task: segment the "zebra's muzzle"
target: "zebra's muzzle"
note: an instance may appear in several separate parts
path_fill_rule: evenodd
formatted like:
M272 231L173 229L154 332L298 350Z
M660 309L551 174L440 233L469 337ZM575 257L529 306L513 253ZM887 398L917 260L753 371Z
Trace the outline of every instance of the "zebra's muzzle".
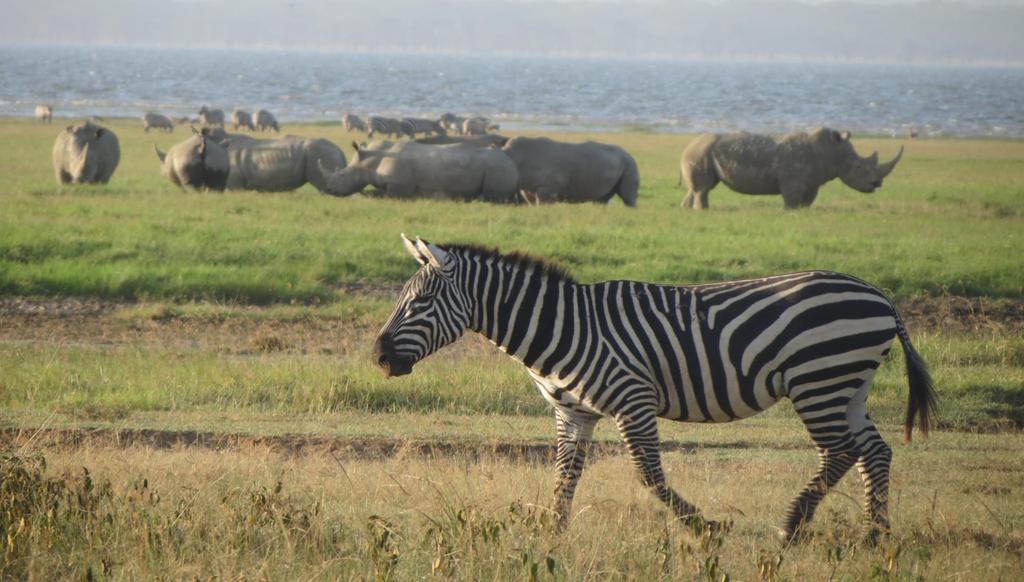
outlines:
M396 377L406 375L411 372L414 363L413 359L395 353L390 337L386 336L377 337L374 347L374 356L377 366L381 368L386 377Z

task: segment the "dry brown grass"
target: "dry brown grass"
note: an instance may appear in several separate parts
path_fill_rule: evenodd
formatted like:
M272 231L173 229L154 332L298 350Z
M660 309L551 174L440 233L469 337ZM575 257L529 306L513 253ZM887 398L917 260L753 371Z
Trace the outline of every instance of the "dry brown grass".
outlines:
M176 446L160 448L89 443L53 448L40 439L9 442L18 455L46 454L46 476L63 477L68 489L60 502L79 509L63 516L59 527L47 527L45 515L30 516L21 529L3 567L35 578L80 577L90 571L110 579L172 578L277 579L415 579L437 574L462 579L561 579L701 579L727 573L733 579L889 579L1010 580L1024 569L1024 462L1021 436L936 434L930 441L896 449L892 490L893 536L875 548L859 544L860 486L855 475L848 476L822 506L809 542L784 549L774 538L774 528L790 498L812 473L815 461L811 448L792 448L806 439L797 425L767 431L735 424L710 431L695 426L696 438L708 437L708 446L667 452L665 459L669 481L713 518L733 520L733 528L719 540L696 536L669 515L638 483L628 458L613 451L598 456L586 471L569 531L555 534L546 511L552 482L548 463L471 448L428 453L413 446L393 448L389 454L374 459L324 447L294 451L270 443L240 443L225 449ZM725 437L753 446L725 447ZM93 485L84 489L84 467Z

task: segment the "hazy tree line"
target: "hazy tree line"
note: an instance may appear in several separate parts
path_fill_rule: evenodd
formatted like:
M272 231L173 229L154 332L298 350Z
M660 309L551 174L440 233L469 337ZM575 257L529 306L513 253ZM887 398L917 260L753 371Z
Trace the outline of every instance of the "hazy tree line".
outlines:
M772 57L939 62L1024 62L1024 6L951 2L893 4L841 1L811 4L790 0L755 0L632 2L477 0L357 0L340 3L328 0L101 0L93 3L76 0L8 0L0 23L0 36L8 43L86 43L242 47L247 46L374 51L449 51L453 52L741 58Z

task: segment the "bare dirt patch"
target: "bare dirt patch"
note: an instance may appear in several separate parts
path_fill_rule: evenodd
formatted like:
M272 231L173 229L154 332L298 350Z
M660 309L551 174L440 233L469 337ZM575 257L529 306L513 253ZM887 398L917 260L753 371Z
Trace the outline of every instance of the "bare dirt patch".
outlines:
M231 308L235 314L222 317L181 316L157 309L147 315L139 308L145 304L74 298L0 298L0 341L31 342L68 345L128 345L204 351L242 356L269 353L301 353L342 354L365 348L377 326L319 316L314 309L308 317L278 318L268 315L270 307L240 306ZM1012 335L1024 333L1024 302L1009 300L945 296L911 299L898 305L912 334L932 332ZM377 298L395 296L398 286L382 285L359 285L346 288L345 292Z
M445 439L419 440L383 437L335 437L319 435L286 435L260 436L187 430L48 428L2 428L0 432L0 448L40 448L73 449L80 447L106 447L119 448L142 447L157 449L199 448L218 450L241 450L253 448L268 448L281 454L298 455L314 455L331 454L342 458L371 460L388 458L423 457L429 458L450 457L473 460L483 457L498 457L523 462L548 463L554 461L555 449L554 442L506 442ZM768 447L743 441L710 444L694 442L663 441L662 452L682 451L689 452L705 449L743 449ZM628 454L623 443L617 442L594 442L590 450L592 456ZM808 446L777 445L770 449L808 449Z

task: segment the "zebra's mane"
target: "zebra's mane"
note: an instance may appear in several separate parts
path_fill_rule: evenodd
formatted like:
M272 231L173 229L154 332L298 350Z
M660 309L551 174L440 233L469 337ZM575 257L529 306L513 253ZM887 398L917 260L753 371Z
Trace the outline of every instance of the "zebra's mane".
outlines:
M438 245L447 251L463 256L485 260L490 259L520 269L531 269L551 278L569 283L578 283L566 268L549 262L541 258L518 252L503 254L496 249L475 245L454 243Z

